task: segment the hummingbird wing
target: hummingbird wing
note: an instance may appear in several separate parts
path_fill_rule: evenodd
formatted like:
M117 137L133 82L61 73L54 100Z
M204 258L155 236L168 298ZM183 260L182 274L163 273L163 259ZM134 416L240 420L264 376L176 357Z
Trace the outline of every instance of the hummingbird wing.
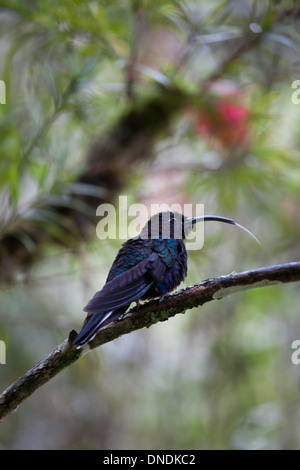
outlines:
M166 269L166 265L161 260L157 253L152 253L149 257L143 260L135 266L128 270L116 276L110 281L106 283L102 289L95 294L84 309L85 311L92 314L105 312L118 309L139 299L146 293L155 281L159 282L161 280Z
M93 339L100 327L108 324L118 319L127 309L132 302L140 299L143 295L152 285L156 281L160 282L165 272L166 266L160 259L157 253L152 253L149 257L143 260L135 266L128 270L116 276L110 281L105 284L101 291L96 293L84 309L88 314L87 318L80 332L73 342L79 348Z

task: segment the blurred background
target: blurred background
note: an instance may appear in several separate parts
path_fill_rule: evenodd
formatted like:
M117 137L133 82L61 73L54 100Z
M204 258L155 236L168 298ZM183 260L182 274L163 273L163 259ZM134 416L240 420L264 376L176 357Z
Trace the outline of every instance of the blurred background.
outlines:
M0 382L3 390L62 342L72 328L79 331L85 316L82 310L95 291L100 289L122 241L96 238L97 207L105 202L118 207L119 195L127 195L129 203L205 204L205 212L233 218L251 230L260 240L262 247L234 226L206 225L204 249L189 252L188 286L209 278L299 259L300 212L299 207L300 183L299 154L300 130L297 88L291 88L294 81L300 79L300 2L263 0L189 1L146 0L86 1L12 0L0 2L0 78L3 82L0 114L0 339L6 343L6 364L0 364ZM299 286L292 284L273 286L235 295L120 338L86 355L32 395L0 425L0 449L300 449L300 367L291 362L293 340L300 339Z

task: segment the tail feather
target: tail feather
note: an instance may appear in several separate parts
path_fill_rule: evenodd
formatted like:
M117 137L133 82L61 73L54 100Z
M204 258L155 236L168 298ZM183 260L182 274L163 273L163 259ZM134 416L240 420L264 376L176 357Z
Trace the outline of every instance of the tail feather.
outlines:
M93 339L97 333L101 326L103 326L113 322L121 315L120 309L116 311L111 311L104 313L92 314L87 320L82 329L73 342L79 348L83 346Z

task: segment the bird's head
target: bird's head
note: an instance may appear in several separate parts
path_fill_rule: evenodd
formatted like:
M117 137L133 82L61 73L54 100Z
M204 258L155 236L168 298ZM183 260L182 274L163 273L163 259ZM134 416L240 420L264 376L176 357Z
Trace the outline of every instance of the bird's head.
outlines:
M244 230L259 243L258 239L247 229L233 220L228 218L218 216L210 215L195 217L188 217L174 211L166 211L155 214L151 217L143 228L140 234L140 238L160 238L167 239L171 238L180 239L185 239L197 222L215 221L234 225Z
M154 239L157 238L170 239L168 238L185 239L185 234L184 230L186 217L180 213L168 211L157 213L151 217L143 228L140 235L143 238L150 238Z

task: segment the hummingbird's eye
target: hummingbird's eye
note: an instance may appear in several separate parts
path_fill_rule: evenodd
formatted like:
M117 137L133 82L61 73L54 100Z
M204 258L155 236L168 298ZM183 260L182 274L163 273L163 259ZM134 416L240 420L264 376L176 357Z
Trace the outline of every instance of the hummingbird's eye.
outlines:
M177 222L177 220L174 214L170 214L169 222Z

